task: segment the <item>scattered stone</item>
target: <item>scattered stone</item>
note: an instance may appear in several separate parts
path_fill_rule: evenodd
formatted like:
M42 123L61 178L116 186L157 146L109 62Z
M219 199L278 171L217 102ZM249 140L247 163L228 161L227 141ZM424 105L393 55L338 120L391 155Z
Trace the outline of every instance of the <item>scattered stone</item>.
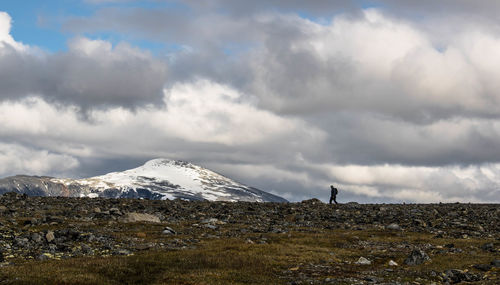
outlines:
M363 278L364 281L373 282L373 283L378 282L379 282L379 279L375 277L371 276L367 276Z
M416 249L418 250L413 250L410 254L405 260L404 263L407 265L419 265L426 262L431 260L430 258L424 251L420 250Z
M279 276L285 283L306 284L414 284L450 283L459 281L463 283L480 278L480 282L494 285L500 274L493 266L499 267L500 263L497 259L499 232L498 214L500 210L497 204L486 205L466 204L389 204L385 205L361 204L339 204L334 207L318 201L310 201L303 203L233 203L198 201L200 202L123 199L40 197L0 196L0 231L0 268L39 259L63 259L86 256L130 255L140 251L187 250L204 246L207 240L214 239L239 241L245 247L267 249L266 244L280 244L305 233L321 234L337 229L346 231L346 240L333 241L331 250L340 252L330 257L326 251L324 259L287 266L301 268L295 271L285 270ZM433 272L434 263L422 271L399 267L395 261L386 258L394 258L402 252L409 252L417 247L428 253L445 258L467 258L479 255L489 256L492 265L471 263L470 271ZM379 239L389 231L393 231L400 237L416 234L431 235L445 240L425 241L415 245L404 239L399 241ZM152 217L154 224L123 224L122 221L139 222L145 221L128 217L139 213ZM359 260L341 260L344 251L358 254ZM465 235L476 240L484 240L479 246L467 240L458 240ZM386 266L369 266L382 263ZM416 264L420 262L413 261L407 263Z
M492 267L492 265L486 264L475 264L477 265L473 265L473 267L481 271L489 271Z
M173 229L169 227L165 227L165 228L162 232L162 234L169 235L175 235L176 233Z
M39 260L44 261L42 260L47 260L53 258L53 255L49 253L44 253L40 254L37 258Z
M479 281L481 280L481 276L468 272L456 269L449 269L451 270L446 270L444 274L444 280L447 282L454 284L462 282L474 282Z
M492 252L494 251L494 247L493 243L486 243L482 245L481 248L482 249L486 251L490 251Z
M31 236L31 240L36 243L37 243L37 244L42 242L42 236L41 236L37 233L33 233Z
M45 236L46 239L48 243L50 243L54 241L55 239L54 232L52 231L48 231L46 235Z
M391 224L390 223L387 227L386 225L386 229L391 230L397 230L397 231L401 230L401 228L398 224L394 223Z
M364 257L360 257L355 263L361 265L370 265L371 263L371 261Z
M127 213L124 218L123 221L128 223L141 222L159 223L161 222L159 218L156 216L149 214L144 213L130 212L132 213Z
M116 255L131 255L131 251L126 249L118 249L114 251L113 254Z
M121 211L117 208L111 208L110 210L109 208L109 213L112 215L120 216L123 215Z
M490 263L492 266L497 268L500 267L500 259L496 259L494 260Z
M210 224L205 224L204 227L207 228L215 230L217 229L217 226Z
M83 253L89 255L93 255L94 253L93 249L90 246L86 244L82 244L81 247L82 254Z

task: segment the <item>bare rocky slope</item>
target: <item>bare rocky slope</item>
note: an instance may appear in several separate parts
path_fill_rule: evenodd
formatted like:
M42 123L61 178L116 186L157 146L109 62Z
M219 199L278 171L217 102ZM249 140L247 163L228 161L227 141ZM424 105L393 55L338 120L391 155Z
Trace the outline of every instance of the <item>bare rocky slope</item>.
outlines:
M269 284L452 284L466 282L481 284L498 284L500 273L500 206L496 204L383 204L365 205L354 203L331 205L325 204L316 199L295 203L212 202L202 201L91 198L34 197L8 192L0 197L0 278L0 284L25 284L43 277L50 283L69 283L55 274L44 275L47 270L44 266L69 266L77 271L78 266L64 260L79 260L83 263L106 257L107 261L85 268L99 275L108 262L114 266L128 264L132 266L121 272L112 271L121 278L131 278L130 272L150 272L150 267L157 266L153 279L140 279L137 283L171 284L172 280L163 278L181 278L178 272L193 273L188 278L198 278L202 272L212 273L219 263L236 266L218 259L212 263L195 267L196 262L181 258L192 253L203 260L214 258L214 251L233 259L245 253L249 256L238 261L243 265L229 268L229 274L234 274L234 270L247 270L253 266L262 266L266 278L274 278ZM266 284L265 281L245 283L229 279L233 284ZM174 284L195 284L199 282L179 279ZM120 279L106 279L105 284L120 284ZM186 264L180 272L171 268L179 263ZM30 279L17 273L22 269L31 275ZM149 267L135 268L146 259ZM92 279L86 283L80 280L78 284L90 284L98 282ZM148 252L156 252L153 259L148 259ZM173 257L178 263L168 263ZM250 263L258 259L264 262Z

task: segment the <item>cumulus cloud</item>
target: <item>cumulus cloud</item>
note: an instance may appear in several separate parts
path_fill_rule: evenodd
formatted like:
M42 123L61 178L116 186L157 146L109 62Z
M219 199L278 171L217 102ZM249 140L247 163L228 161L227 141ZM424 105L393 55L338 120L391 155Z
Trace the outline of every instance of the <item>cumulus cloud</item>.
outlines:
M5 102L0 105L0 124L5 127L0 132L1 142L2 176L18 173L40 174L69 173L78 174L93 173L88 168L96 168L96 160L110 160L126 156L133 161L128 168L150 158L163 156L193 161L241 181L284 196L292 200L299 200L314 196L326 200L328 196L327 185L334 183L342 190L342 200L372 201L441 202L467 201L478 202L494 201L498 191L497 186L500 182L500 166L494 163L465 167L454 166L438 167L419 167L394 164L375 165L319 163L313 158L324 151L329 143L324 132L298 119L284 119L267 111L258 110L235 90L227 86L214 84L204 80L193 83L177 85L165 91L164 100L168 101L168 108L141 110L134 112L121 108L94 111L91 115L91 122L79 120L75 108L57 108L38 98L26 99L20 102ZM115 167L111 170L125 170L127 166ZM220 128L209 128L214 125L224 125ZM253 120L256 116L265 120ZM191 127L194 132L185 132Z
M460 117L499 117L499 98L496 89L497 70L493 69L489 63L497 64L497 54L489 49L498 46L495 36L484 32L465 32L460 35L443 50L437 50L425 34L406 22L388 18L376 10L366 10L362 17L356 18L339 16L329 25L322 25L295 17L282 19L273 17L262 19L263 24L273 25L278 31L292 29L296 31L296 37L268 37L263 49L256 52L252 60L254 80L249 88L261 98L261 106L278 112L295 114L340 111L373 112L387 116L420 123L426 123L445 118Z
M22 43L16 42L10 34L12 19L8 13L1 11L0 12L0 52L1 52L5 49L14 49L20 51L25 50L26 48Z
M300 114L344 110L375 112L405 120L421 123L459 116L498 117L499 99L497 95L497 55L498 41L494 31L487 26L478 25L449 34L445 42L435 43L436 35L417 22L392 16L379 9L366 9L355 14L336 14L328 21L319 23L293 14L263 12L265 8L286 6L293 10L294 5L276 1L258 6L240 17L213 12L214 7L220 7L221 3L205 6L202 10L197 4L189 3L195 10L174 11L167 9L158 10L106 8L98 11L93 17L69 20L68 30L84 32L117 30L136 37L178 43L189 46L191 52L172 54L171 76L175 80L185 80L203 76L219 82L226 82L260 98L260 107L284 114ZM230 7L243 5L223 2ZM317 4L304 4L308 9Z
M325 135L322 131L298 119L281 117L264 110L260 110L243 98L239 92L227 86L202 80L192 83L177 84L164 91L164 99L166 107L158 108L152 107L139 109L133 112L124 108L111 108L103 110L94 110L89 113L89 120L81 121L77 115L77 107L56 107L38 97L29 98L19 102L5 102L0 104L0 124L6 126L0 130L0 136L5 140L15 141L41 149L63 152L76 157L112 158L123 155L139 158L167 157L197 161L208 161L212 160L225 161L271 161L279 156L286 160L290 153L297 152L302 144L318 146L324 141ZM272 150L273 157L267 153Z
M12 143L4 143L0 142L0 172L2 176L19 174L50 175L54 175L56 174L63 175L67 174L79 166L78 160L70 155L49 152L46 150L39 150Z
M120 43L115 46L108 42L79 37L70 40L67 52L50 54L35 52L14 41L10 35L10 17L4 12L0 17L0 84L2 88L0 99L12 100L34 95L41 96L52 102L77 105L83 109L90 109L95 107L118 106L134 109L138 106L156 103L162 103L162 92L166 79L166 66L164 62L154 58L149 52L135 48L126 43Z

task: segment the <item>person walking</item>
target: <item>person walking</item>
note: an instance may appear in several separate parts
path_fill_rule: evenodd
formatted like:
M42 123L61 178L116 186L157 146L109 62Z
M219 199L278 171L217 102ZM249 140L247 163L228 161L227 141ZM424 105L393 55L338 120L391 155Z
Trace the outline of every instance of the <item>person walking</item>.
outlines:
M334 203L337 204L339 203L336 201L336 197L338 193L338 189L336 188L332 185L330 186L331 190L331 195L330 197L329 204L332 204L332 201L336 202Z

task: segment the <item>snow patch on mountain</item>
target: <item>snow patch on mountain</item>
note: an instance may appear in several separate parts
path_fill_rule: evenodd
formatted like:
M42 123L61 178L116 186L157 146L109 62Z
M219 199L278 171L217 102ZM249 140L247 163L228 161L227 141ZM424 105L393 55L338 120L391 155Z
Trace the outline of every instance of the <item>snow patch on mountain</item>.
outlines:
M53 178L51 182L63 184L70 192L79 191L79 196L96 197L119 197L165 199L172 199L179 198L189 200L232 201L242 201L263 202L267 201L280 202L286 202L285 199L239 183L205 168L186 162L161 158L150 160L140 167L120 172L114 172L99 176L77 180Z

